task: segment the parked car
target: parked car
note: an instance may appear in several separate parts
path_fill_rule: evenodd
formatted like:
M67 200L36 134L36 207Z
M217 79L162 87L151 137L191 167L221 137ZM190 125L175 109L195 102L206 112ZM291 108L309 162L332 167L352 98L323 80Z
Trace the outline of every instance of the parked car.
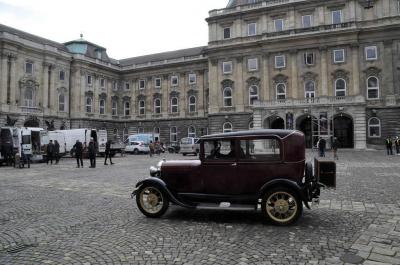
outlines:
M143 153L149 153L150 149L149 150L149 145L144 143L143 141L131 141L126 145L125 150L125 152L128 153L138 154Z
M276 225L288 225L297 221L302 214L304 204L308 209L310 202L319 202L320 189L324 184L332 186L336 185L335 163L324 161L324 167L328 166L329 172L323 172L323 168L319 165L317 173L313 175L313 165L305 160L305 138L303 133L295 130L250 130L252 131L234 132L204 136L199 140L200 148L199 160L167 161L160 161L157 166L150 168L151 177L138 182L132 196L136 196L137 206L142 213L149 217L161 217L167 210L170 203L189 208L204 208L241 209L246 208L256 210L260 208L265 219Z
M198 142L199 138L187 137L186 138L182 138L180 142L180 150L179 152L184 156L188 155L186 154L190 154L197 155L200 151L200 146Z

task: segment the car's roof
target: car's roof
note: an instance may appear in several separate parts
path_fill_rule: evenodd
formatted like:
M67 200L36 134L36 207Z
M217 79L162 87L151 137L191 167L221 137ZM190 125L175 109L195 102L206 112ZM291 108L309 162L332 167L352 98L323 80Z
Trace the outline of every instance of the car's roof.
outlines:
M289 135L296 133L301 133L301 132L294 130L285 130L265 129L261 129L257 130L252 130L224 133L215 134L203 136L200 138L203 140L211 139L230 138L242 137L251 136L276 136L280 138L284 138L288 136Z

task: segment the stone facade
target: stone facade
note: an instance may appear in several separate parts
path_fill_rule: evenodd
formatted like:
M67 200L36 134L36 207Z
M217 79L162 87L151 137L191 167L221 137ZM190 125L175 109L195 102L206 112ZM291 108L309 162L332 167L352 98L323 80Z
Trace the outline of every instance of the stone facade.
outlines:
M400 70L400 3L396 0L361 1L355 0L324 1L285 0L281 1L229 1L227 8L211 11L207 20L209 27L209 41L208 46L118 60L109 57L105 48L81 39L62 44L50 41L0 24L0 125L5 124L7 116L17 120L17 126L38 122L41 128L52 122L56 129L89 127L108 130L110 136L118 138L137 132L159 132L162 142L172 142L195 132L197 136L216 132L254 128L293 128L305 131L308 147L314 146L318 137L338 137L343 147L362 149L371 146L382 145L385 136L400 134L399 114Z

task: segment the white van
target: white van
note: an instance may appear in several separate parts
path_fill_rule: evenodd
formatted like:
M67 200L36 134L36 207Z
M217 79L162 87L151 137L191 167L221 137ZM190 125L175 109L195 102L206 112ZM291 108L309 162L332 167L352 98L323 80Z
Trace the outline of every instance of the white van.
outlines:
M199 138L187 137L186 138L182 138L180 142L180 153L184 156L186 156L188 154L192 154L196 155L198 154L200 150L200 146L198 143Z
M99 148L99 139L101 143L108 141L107 140L107 132L102 130L98 131L95 129L90 129L84 128L82 129L58 130L54 132L61 133L64 135L65 143L65 151L66 153L70 153L77 140L78 140L84 145L88 145L90 141L91 138L93 138ZM101 131L100 136L101 134L101 138L99 138L99 133Z
M48 134L48 139L53 141L53 143L57 140L60 146L60 155L62 156L66 154L66 144L65 135L62 133L58 131L49 131Z

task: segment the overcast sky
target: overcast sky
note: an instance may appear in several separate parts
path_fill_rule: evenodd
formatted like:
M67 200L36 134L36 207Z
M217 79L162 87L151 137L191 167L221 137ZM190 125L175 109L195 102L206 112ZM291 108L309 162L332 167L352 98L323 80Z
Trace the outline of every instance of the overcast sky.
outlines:
M83 33L85 39L106 48L109 56L116 59L120 59L161 52L207 45L208 39L208 27L205 20L208 16L208 10L223 8L227 5L228 0L150 0L145 1L133 0L113 0L109 1L97 0L0 0L0 23L55 41L62 43L79 38L80 33Z

